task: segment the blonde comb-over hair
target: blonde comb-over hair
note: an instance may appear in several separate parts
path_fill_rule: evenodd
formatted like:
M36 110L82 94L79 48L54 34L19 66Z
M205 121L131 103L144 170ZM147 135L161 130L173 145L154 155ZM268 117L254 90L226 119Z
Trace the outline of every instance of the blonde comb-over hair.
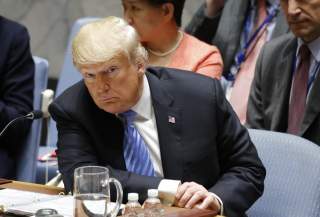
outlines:
M102 64L117 56L125 54L133 64L141 63L145 65L148 59L147 50L140 44L138 35L134 28L121 18L111 16L87 24L83 26L73 40L72 47L73 64L79 69L84 66L89 65Z

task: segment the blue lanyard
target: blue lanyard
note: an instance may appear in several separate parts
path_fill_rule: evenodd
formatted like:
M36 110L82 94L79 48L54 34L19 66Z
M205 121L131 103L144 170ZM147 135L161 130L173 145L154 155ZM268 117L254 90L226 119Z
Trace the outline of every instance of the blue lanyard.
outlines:
M318 62L315 60L316 61L315 64L311 73L311 78L310 75L308 79L307 90L307 94L308 94L311 87L316 78L317 73L319 72L320 66L320 62ZM297 59L295 55L294 57L293 65L292 70L293 68L292 73L292 80L293 78L293 77L296 71L296 63ZM309 76L309 71L308 74Z
M235 64L232 71L231 69L227 76L227 80L232 81L234 81L236 73L239 71L241 64L245 61L246 57L246 53L248 49L252 43L254 41L261 31L261 30L265 30L265 27L270 23L271 23L274 18L277 14L279 10L280 5L279 2L278 2L271 6L271 8L269 14L259 27L258 27L249 39L248 38L250 32L251 16L247 15L244 26L244 30L245 44L236 55L235 58Z

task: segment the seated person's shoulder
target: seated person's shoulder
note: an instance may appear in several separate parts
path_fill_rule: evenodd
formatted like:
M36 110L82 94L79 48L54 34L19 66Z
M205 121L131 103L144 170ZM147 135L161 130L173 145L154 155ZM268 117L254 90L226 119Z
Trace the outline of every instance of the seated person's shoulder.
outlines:
M83 81L80 81L75 84L71 86L68 88L57 97L54 101L56 103L64 107L69 107L73 105L78 105L85 101L88 98L89 94L86 87L85 86ZM72 103L69 102L73 101L72 102Z
M264 49L271 50L277 50L282 49L288 45L288 43L291 43L295 38L295 36L291 33L287 33L273 39L265 44Z
M181 69L166 67L148 67L147 70L147 74L154 76L158 79L161 80L174 80L178 82L180 82L179 81L188 83L188 81L193 82L201 81L206 82L212 82L212 80L216 80L198 73L195 73L191 71Z
M201 41L195 37L186 33L184 33L184 38L186 46L191 49L191 53L192 52L192 50L196 51L191 54L196 55L207 55L219 51L217 47L213 45L208 44L205 42Z
M27 31L26 27L21 24L20 24L16 22L1 16L0 17L0 33L5 33L8 37L12 37L12 35L14 35L18 34L25 33L26 35Z
M160 67L149 67L147 71L148 77L159 79L162 84L168 88L168 90L172 90L176 93L183 93L185 94L190 93L191 95L203 93L205 95L209 94L216 89L217 89L220 84L219 80L213 78L189 71L174 68ZM149 83L150 85L150 80Z

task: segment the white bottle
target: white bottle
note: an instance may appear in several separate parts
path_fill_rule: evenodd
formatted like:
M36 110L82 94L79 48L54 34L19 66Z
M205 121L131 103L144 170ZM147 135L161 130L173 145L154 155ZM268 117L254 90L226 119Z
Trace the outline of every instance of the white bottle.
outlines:
M148 192L148 197L145 201L143 205L144 213L145 214L144 217L163 217L164 215L164 210L161 203L160 199L158 197L158 190L154 189L149 189Z
M139 195L136 193L128 193L128 201L122 213L123 216L126 217L143 217L143 210L141 206L138 201L139 199Z

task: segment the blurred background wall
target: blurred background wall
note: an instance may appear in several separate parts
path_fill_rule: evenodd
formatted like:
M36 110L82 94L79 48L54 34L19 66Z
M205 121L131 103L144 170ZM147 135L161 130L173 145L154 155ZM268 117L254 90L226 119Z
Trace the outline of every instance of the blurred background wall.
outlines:
M6 17L24 24L28 29L31 36L31 47L33 55L34 55L46 58L50 64L50 81L49 86L54 87L56 79L59 75L61 67L63 63L64 54L67 44L69 32L74 21L78 18L86 16L94 16L103 17L111 15L117 16L121 16L122 13L121 0L0 0L0 14ZM183 15L183 27L187 24L203 0L186 0L186 3Z

